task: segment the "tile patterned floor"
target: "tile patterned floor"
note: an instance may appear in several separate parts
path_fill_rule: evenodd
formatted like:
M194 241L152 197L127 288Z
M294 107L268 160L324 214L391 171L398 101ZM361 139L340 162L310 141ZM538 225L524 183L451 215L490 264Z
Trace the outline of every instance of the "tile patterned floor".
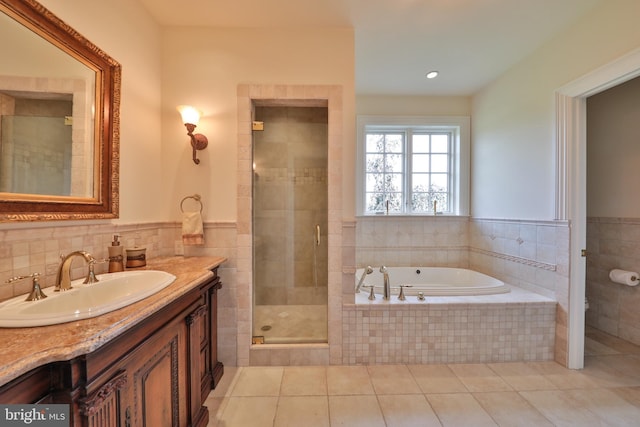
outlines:
M553 362L468 364L284 367L257 367L227 368L221 384L211 394L206 403L210 411L209 427L242 427L283 426L302 427L446 426L476 427L487 426L640 426L640 348L595 330L587 330L584 370L568 370Z

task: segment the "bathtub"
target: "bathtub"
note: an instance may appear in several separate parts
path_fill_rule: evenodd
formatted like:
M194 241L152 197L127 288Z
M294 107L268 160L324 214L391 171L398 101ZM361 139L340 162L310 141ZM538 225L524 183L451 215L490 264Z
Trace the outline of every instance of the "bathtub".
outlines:
M391 294L396 300L400 285L412 285L403 289L406 297L417 296L421 293L425 296L459 296L488 295L506 293L510 292L510 287L501 281L490 276L471 270L459 268L433 267L387 267L391 288ZM367 275L360 290L360 294L367 295L371 289L366 286L374 285L374 294L383 295L383 274L379 272L379 267L374 267L373 272ZM355 287L359 281L365 269L357 269L355 277ZM412 301L417 300L412 297Z

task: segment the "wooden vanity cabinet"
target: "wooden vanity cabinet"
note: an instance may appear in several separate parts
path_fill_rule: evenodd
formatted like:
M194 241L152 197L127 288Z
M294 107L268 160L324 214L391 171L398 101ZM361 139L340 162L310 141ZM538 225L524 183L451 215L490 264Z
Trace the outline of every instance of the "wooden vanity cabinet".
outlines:
M202 405L208 394L217 384L223 372L223 366L217 359L217 291L221 286L216 267L214 277L166 306L120 336L91 353L63 362L57 362L36 369L0 388L0 402L6 403L70 403L72 426L110 427L115 426L206 426L208 422L208 409ZM19 392L20 399L12 402L5 402L4 397Z

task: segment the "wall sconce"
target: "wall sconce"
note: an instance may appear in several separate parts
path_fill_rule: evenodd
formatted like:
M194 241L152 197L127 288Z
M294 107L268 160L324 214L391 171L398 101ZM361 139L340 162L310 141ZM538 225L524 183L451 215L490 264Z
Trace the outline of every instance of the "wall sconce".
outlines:
M196 156L196 150L202 150L208 146L208 138L202 134L194 134L193 132L197 126L201 115L199 110L191 106L183 105L177 107L182 117L182 120L187 130L187 135L189 135L191 139L191 144L193 151L193 160L195 164L199 164L200 160Z

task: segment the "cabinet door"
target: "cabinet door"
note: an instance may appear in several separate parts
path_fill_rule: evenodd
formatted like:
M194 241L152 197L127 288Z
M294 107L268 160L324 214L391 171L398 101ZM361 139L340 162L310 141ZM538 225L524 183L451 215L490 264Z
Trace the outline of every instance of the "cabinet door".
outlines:
M80 400L79 405L79 411L86 419L85 425L89 427L99 427L128 426L131 424L117 424L120 418L121 406L121 390L127 385L127 375L126 371L119 371L113 378L108 381L94 393L87 397Z
M127 389L121 394L120 417L121 425L177 427L188 425L187 408L188 397L187 380L187 365L186 361L187 349L187 327L184 320L175 322L164 328L142 344L127 357L126 368L128 379Z
M207 396L203 394L203 382L210 384L211 379L205 357L208 353L207 324L207 305L203 304L195 310L187 317L186 321L189 333L189 368L190 390L190 406L191 422L193 426L202 425L206 425L206 419L208 419L208 413L203 404Z

